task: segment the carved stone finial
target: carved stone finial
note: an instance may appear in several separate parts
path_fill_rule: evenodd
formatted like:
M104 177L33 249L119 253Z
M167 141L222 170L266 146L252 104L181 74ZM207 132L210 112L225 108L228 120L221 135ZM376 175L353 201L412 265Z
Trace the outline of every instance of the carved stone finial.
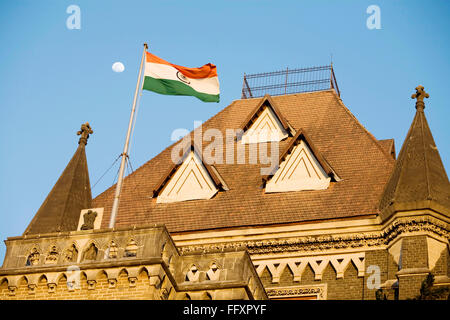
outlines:
M87 145L87 141L89 137L90 134L93 134L93 131L90 126L88 122L85 122L87 123L81 125L81 127L80 131L77 132L77 135L81 135L81 136L78 143L80 144L82 143L85 145Z
M422 111L425 107L424 100L424 98L429 98L429 94L425 92L424 87L420 85L417 87L416 88L416 93L412 94L411 98L413 99L417 99L416 104L416 109L421 109Z
M83 215L84 222L80 229L83 230L89 230L94 229L94 223L97 216L97 212L90 210Z

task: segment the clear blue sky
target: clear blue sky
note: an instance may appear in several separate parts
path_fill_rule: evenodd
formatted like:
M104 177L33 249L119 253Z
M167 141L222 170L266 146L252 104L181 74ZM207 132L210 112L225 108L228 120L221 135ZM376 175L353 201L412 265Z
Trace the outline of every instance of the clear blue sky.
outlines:
M90 0L52 1L18 0L1 2L0 7L0 147L0 240L21 235L75 151L78 139L76 133L82 123L89 121L94 131L87 146L87 152L91 183L95 183L122 151L143 43L147 41L153 53L175 64L194 67L210 62L217 65L221 87L221 100L219 104L202 102L192 97L163 96L148 92L143 92L131 150L131 161L135 169L157 154L169 144L172 131L177 128L192 129L195 120L205 121L240 96L243 74L329 64L331 52L343 101L364 126L378 139L393 138L399 151L414 115L414 102L410 97L417 85L422 84L430 94L425 111L447 172L450 167L449 91L450 61L449 33L450 29L450 2L446 1L262 1L110 1ZM81 30L69 30L66 26L66 8L73 3L81 8ZM381 30L370 30L366 27L367 7L374 4L381 8ZM112 184L117 170L117 165L93 189L94 197ZM125 66L125 72L115 74L110 66L120 60ZM0 259L2 263L5 247L2 241L0 245Z

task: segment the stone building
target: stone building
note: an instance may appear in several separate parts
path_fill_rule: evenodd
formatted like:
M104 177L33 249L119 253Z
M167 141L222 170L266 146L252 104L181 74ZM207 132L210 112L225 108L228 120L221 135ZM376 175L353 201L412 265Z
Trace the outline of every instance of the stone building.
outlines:
M334 89L237 100L181 140L166 149L125 178L115 227L108 229L115 185L92 200L85 150L91 129L87 123L81 127L78 149L22 236L6 239L7 252L0 274L0 299L374 299L379 288L388 299L404 299L417 297L422 281L430 271L435 275L435 287L450 285L449 227L450 213L450 184L426 119L424 99L428 96L420 85L413 96L416 100L416 114L396 160L393 139L378 140L364 128L346 107Z

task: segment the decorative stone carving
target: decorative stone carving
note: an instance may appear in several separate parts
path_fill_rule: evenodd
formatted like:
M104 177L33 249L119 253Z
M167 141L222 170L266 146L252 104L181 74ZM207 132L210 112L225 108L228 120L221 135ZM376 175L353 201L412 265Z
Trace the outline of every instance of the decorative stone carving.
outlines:
M200 252L204 253L221 252L227 250L246 249L251 254L260 254L299 251L308 252L321 252L334 249L361 248L384 246L389 244L402 234L416 232L424 232L431 233L441 238L446 239L450 239L450 233L447 226L432 217L413 217L398 219L382 231L376 232L368 232L345 235L329 235L298 237L291 239L272 239L256 241L242 241L201 245L183 246L178 248L181 254L195 253Z
M59 254L57 251L57 250L56 246L52 246L49 253L48 254L45 261L45 264L56 264L58 261Z
M169 296L169 293L167 289L166 288L162 288L160 294L161 301L162 300L168 300Z
M27 259L26 266L33 266L38 264L39 262L40 254L37 249L38 248L33 248L30 254Z
M189 270L186 274L185 281L191 281L189 282L199 281L199 277L200 273L196 265L192 265Z
M108 279L109 288L115 288L117 284L117 279Z
M210 269L206 272L207 280L210 280L215 281L219 280L220 272L220 270L216 263L217 262L212 262L210 266Z
M94 243L91 243L84 253L83 257L83 261L90 260L95 260L97 256L98 250Z
M303 286L288 287L272 288L266 288L267 295L272 299L281 298L307 297L315 297L319 300L325 300L327 295L327 289L326 284L319 284L321 285Z
M87 280L88 286L88 290L94 290L96 285L96 281L94 280Z
M424 98L429 98L429 94L425 92L424 87L420 85L417 87L416 88L416 93L412 94L411 98L417 100L416 103L416 108L419 110L423 110L425 106L424 103Z
M29 294L35 294L37 285L35 284L28 284Z
M162 247L161 252L161 256L164 262L170 267L171 259L172 261L173 254L169 252L169 244L166 242L165 242Z
M120 291L128 289L118 286L119 272L126 274L131 287L141 281L140 275L148 275L149 298L176 299L178 293L192 291L201 293L209 289L213 298L227 297L228 287L224 288L219 284L206 280L206 274L209 270L209 280L215 279L220 271L220 281L239 286L238 291L250 292L246 285L252 276L257 287L258 297L267 298L263 286L253 269L252 262L246 252L223 252L220 257L199 255L185 257L180 255L164 226L147 227L124 229L120 228L114 231L104 230L93 232L61 232L43 236L36 235L12 238L7 241L7 252L4 265L0 270L0 282L5 289L2 297L8 299L8 292L17 296L31 298L34 290L37 298L41 299L60 297L71 299L87 294L88 288L102 291L113 286ZM119 249L119 257L121 258L128 240L128 251L132 253L138 251L139 262L134 258L127 261L123 259L109 260L103 255L103 251L110 245L113 239ZM167 254L166 259L170 265L171 258L173 268L168 268L167 262L162 259L160 250L147 250L139 251L141 243L158 246L166 241L166 247L162 250ZM60 253L56 264L45 264L47 256L53 256L53 253ZM24 268L27 257L30 264L41 261L33 267ZM120 292L129 298L133 298L133 289L129 292ZM186 272L190 271L188 278L193 282L185 281ZM237 264L240 272L236 273L234 269ZM216 291L223 292L219 295ZM39 259L42 253L43 259Z
M83 215L84 222L80 229L83 230L89 230L94 229L94 223L97 216L97 212L90 210Z
M113 259L117 258L118 254L118 248L115 242L113 241L112 240L109 249L108 257L109 259Z
M138 277L130 277L128 278L129 282L129 286L131 287L135 287L136 286L137 278Z
M87 123L81 125L80 131L77 132L77 135L80 135L79 144L84 143L82 144L86 145L90 134L93 134L93 131L88 122L85 122Z
M138 279L140 268L138 267L129 267L128 269L127 267L128 277L130 287L135 287Z
M336 278L343 278L345 271L352 262L356 267L358 271L358 276L360 277L364 276L365 268L364 260L365 256L364 252L358 253L310 257L300 257L280 259L270 260L254 261L257 273L261 277L265 269L267 268L272 277L272 283L278 283L286 267L288 266L294 276L294 281L300 281L303 273L308 263L311 267L315 276L315 280L321 280L324 271L330 262L336 271Z
M65 252L64 258L64 262L76 262L78 257L78 251L75 245L76 244L72 244Z
M75 289L75 281L67 281L66 284L67 282L67 287L69 292L73 292Z
M7 293L11 296L14 296L16 293L17 287L15 286L8 286L9 293Z
M55 283L47 283L48 291L50 293L55 293L56 291L57 284Z
M124 257L136 257L137 253L138 247L134 239L131 239L126 248L125 247Z

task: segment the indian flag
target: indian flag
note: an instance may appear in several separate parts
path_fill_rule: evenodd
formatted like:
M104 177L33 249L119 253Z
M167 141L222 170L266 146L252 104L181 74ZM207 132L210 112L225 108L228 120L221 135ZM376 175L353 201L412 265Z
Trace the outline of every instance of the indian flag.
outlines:
M172 64L146 51L146 56L143 89L153 91L161 94L172 95L179 95L194 96L205 102L219 102L219 94L220 94L218 77L215 65L209 63L199 68L189 68Z

